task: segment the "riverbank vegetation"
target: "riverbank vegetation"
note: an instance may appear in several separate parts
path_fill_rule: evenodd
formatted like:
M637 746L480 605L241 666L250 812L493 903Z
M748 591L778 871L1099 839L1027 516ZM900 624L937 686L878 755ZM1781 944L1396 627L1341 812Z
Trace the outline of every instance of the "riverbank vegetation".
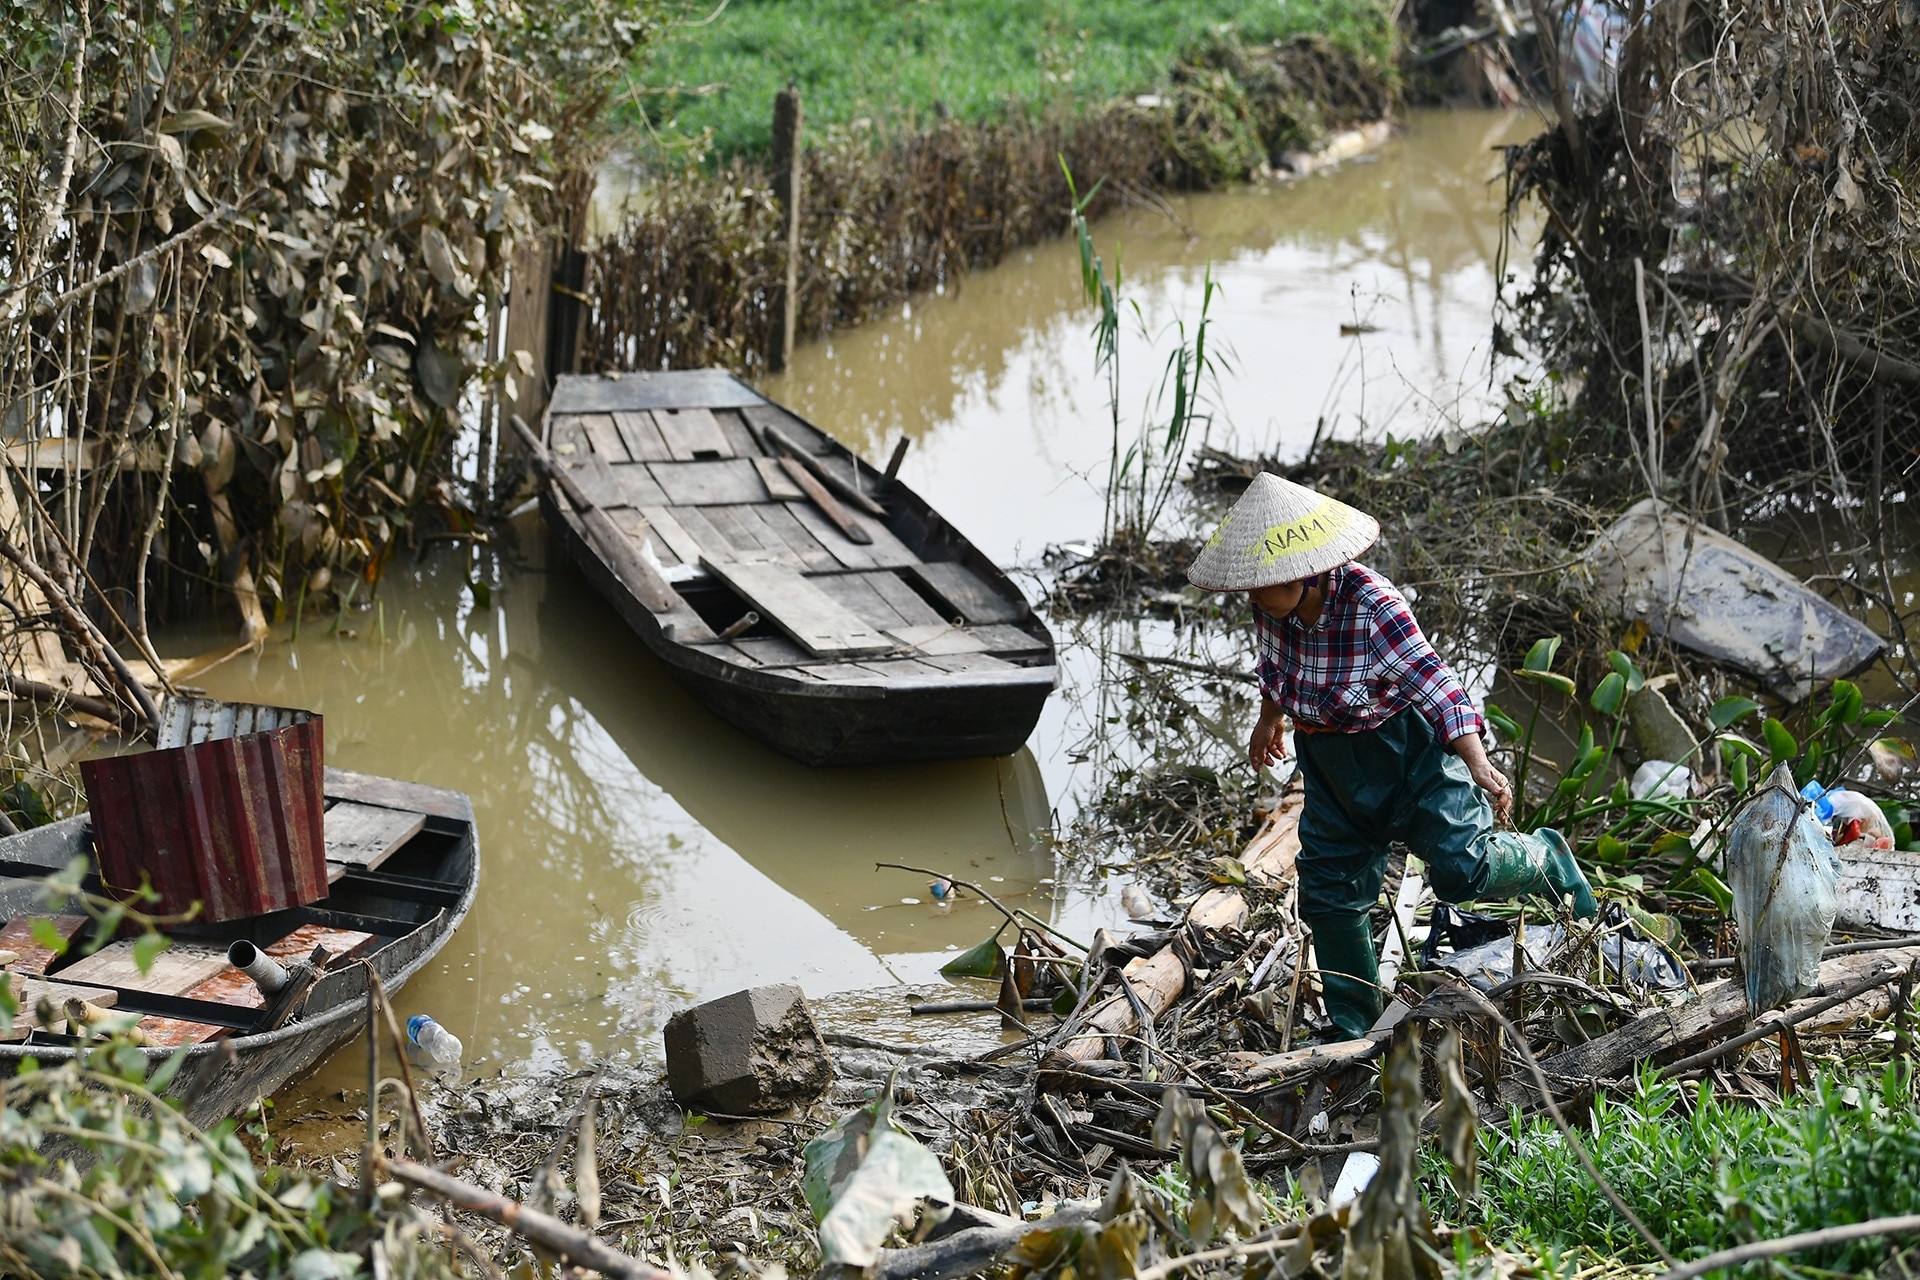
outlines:
M1163 92L1196 50L1223 41L1253 46L1302 35L1319 35L1377 67L1391 66L1395 41L1389 10L1368 0L1208 0L1172 7L1149 0L1073 0L1044 4L947 0L903 6L867 0L738 0L671 27L629 78L623 112L649 130L696 140L701 153L719 161L765 154L770 140L770 103L790 83L801 91L811 126L833 130L862 123L862 133L885 144L952 119L977 126L1101 108L1114 99Z

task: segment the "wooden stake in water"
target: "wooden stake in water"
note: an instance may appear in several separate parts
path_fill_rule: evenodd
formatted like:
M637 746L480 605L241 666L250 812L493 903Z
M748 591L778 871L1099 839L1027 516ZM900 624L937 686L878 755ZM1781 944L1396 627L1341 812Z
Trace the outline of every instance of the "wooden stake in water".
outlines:
M801 156L802 107L799 91L792 83L775 98L770 157L776 198L785 212L785 274L781 300L781 327L769 345L768 364L775 373L789 367L795 340L797 313L798 271L802 195Z

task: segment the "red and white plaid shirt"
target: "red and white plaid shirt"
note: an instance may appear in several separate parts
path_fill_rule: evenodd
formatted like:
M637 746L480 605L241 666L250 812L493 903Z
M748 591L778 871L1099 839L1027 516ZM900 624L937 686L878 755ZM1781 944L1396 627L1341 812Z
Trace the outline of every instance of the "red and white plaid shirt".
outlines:
M1277 621L1254 609L1261 693L1307 730L1358 732L1374 729L1410 705L1416 708L1443 745L1467 733L1484 733L1484 721L1459 682L1421 632L1405 600L1389 581L1356 562L1324 574L1326 595L1318 621L1308 626L1289 614Z

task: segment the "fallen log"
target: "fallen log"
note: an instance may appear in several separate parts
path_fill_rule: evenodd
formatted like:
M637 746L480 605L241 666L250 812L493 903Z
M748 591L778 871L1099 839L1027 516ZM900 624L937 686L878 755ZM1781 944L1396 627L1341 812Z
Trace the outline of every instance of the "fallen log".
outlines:
M925 1243L897 1249L883 1249L869 1273L871 1280L953 1280L988 1270L1030 1234L1089 1222L1100 1207L1096 1200L1070 1204L1041 1220L970 1228Z
M596 1239L591 1234L513 1200L413 1161L393 1159L382 1161L382 1169L395 1180L446 1200L458 1209L482 1215L548 1251L619 1280L670 1280L670 1273L618 1251Z
M1105 1056L1107 1037L1133 1034L1141 1025L1133 1001L1122 991L1103 999L1087 1016L1085 1029L1048 1054L1041 1067L1043 1081ZM1249 879L1281 879L1291 875L1299 848L1297 829L1302 803L1296 794L1269 813L1265 823L1244 849L1241 858ZM1187 967L1171 943L1149 957L1134 959L1122 971L1122 980L1130 986L1141 1007L1156 1020L1170 1010L1186 991ZM1219 887L1202 894L1187 911L1185 926L1206 932L1243 927L1250 908L1239 888Z
M1734 978L1705 987L1697 999L1650 1013L1609 1033L1541 1061L1542 1071L1564 1098L1588 1092L1597 1082L1630 1077L1641 1063L1664 1061L1686 1050L1738 1035L1750 1022L1743 981ZM1823 962L1818 986L1810 997L1789 1006L1766 1025L1813 1016L1876 985L1896 983L1920 957L1920 946L1838 956ZM1538 1091L1531 1079L1521 1078L1503 1083L1499 1098L1507 1108L1539 1105Z

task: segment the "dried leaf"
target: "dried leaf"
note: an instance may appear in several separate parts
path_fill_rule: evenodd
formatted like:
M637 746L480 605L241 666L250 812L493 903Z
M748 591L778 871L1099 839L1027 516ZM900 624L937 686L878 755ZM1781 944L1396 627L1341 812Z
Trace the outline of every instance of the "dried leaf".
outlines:
M1438 1061L1442 1097L1438 1118L1442 1150L1448 1162L1450 1178L1461 1200L1472 1200L1477 1194L1478 1162L1477 1115L1462 1065L1461 1039L1456 1029L1449 1026L1439 1046Z

